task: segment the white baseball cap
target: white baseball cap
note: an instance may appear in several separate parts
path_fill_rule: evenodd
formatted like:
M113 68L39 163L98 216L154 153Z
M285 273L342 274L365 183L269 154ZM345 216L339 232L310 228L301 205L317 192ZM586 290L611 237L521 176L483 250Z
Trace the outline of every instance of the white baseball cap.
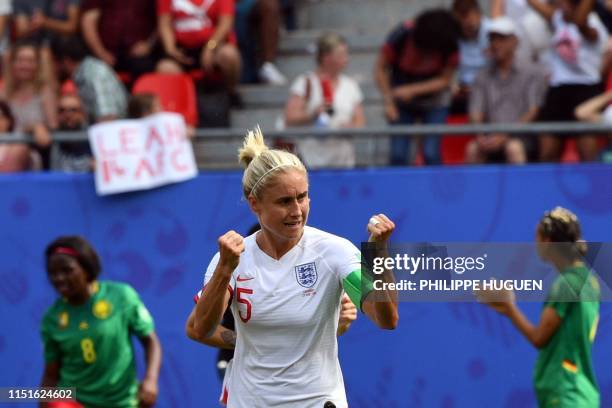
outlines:
M494 34L492 33L503 35L505 36L516 35L516 28L515 24L512 19L506 16L502 16L490 20L488 27L488 34Z

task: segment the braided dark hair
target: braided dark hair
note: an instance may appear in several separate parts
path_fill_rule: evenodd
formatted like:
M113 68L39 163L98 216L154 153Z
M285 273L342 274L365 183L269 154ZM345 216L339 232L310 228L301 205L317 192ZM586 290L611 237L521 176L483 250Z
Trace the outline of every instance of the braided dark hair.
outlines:
M546 212L540 221L539 226L539 230L542 236L548 238L551 242L560 243L567 243L567 246L562 246L563 252L568 253L574 257L585 256L587 249L586 242L582 241L581 227L577 216L572 212L562 207L557 207Z
M78 256L74 257L86 273L90 282L95 280L101 272L101 264L98 256L95 250L87 240L79 236L63 236L56 239L48 245L45 251L47 270L51 256L55 254L58 248L67 248L73 250Z

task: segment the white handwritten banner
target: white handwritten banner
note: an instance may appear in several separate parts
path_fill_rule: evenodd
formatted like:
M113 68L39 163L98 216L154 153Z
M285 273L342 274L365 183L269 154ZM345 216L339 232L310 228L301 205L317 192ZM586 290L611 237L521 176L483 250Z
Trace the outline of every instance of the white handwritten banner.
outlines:
M182 115L174 113L159 113L142 119L132 120L121 120L93 125L89 130L89 139L96 162L95 182L98 195L106 195L148 189L163 185L187 180L197 175L197 168L191 144L186 136L186 126Z

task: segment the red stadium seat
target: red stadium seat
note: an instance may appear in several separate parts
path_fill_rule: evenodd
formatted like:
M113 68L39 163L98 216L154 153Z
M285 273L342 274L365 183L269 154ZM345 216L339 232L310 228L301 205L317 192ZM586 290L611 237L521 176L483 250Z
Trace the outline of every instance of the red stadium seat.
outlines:
M117 74L117 76L122 83L126 86L130 86L129 85L132 80L132 77L130 73L129 72L119 71L115 73Z
M193 81L189 75L185 74L166 74L152 73L141 76L134 85L132 92L133 94L148 93L153 93L159 97L162 108L167 111L180 113L184 116L186 123L193 126L197 126L198 121L197 102L195 86Z
M566 139L563 149L562 157L561 158L561 162L566 163L576 163L580 162L580 160L576 145L576 142L574 138Z
M580 163L580 157L578 152L575 138L566 139L563 149L561 160L562 163ZM606 148L607 144L607 137L598 137L598 142L600 151Z
M446 165L455 165L464 164L465 159L465 155L467 144L475 137L472 135L462 135L456 136L443 136L441 143L441 153L442 163ZM451 125L454 124L465 124L469 123L468 115L452 115L447 118L447 124Z

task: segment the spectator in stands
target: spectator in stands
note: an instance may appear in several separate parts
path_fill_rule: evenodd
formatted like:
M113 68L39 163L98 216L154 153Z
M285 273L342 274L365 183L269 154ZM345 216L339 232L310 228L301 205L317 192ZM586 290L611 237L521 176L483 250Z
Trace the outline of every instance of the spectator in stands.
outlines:
M72 79L77 87L79 95L88 114L88 118L90 123L119 119L125 116L127 108L127 94L124 87L111 67L99 59L87 55L87 51L82 41L76 37L60 38L53 45L53 51L63 75L68 79Z
M163 108L158 95L152 93L144 93L140 93L130 96L128 102L128 119L137 119L156 114L156 113L163 112ZM196 130L193 126L186 124L186 136L191 139L195 137L196 133Z
M499 17L491 21L488 28L491 58L491 66L479 72L473 84L470 96L469 116L473 123L528 123L534 121L537 115L544 91L542 85L544 78L533 66L517 65L515 55L518 44L516 26L509 17ZM466 152L466 163L505 162L520 164L527 162L527 150L534 150L535 144L528 138L513 137L507 134L499 133L478 136L468 144Z
M575 111L575 116L582 122L601 123L612 126L612 90L609 90L604 93L586 101L578 106ZM602 155L603 162L612 163L612 135L608 135L608 145Z
M233 29L235 9L233 0L213 0L209 1L187 0L157 0L158 23L160 39L167 57L158 64L157 71L170 73L188 71L202 68L207 75L216 72L221 74L231 95L236 95L236 87L240 79L241 67L241 61L240 54L236 46L236 39Z
M44 44L48 44L55 36L70 35L74 35L78 32L79 20L80 0L20 0L15 3L15 28L17 37L31 37L41 41Z
M550 63L550 86L539 119L543 121L575 121L574 109L581 103L601 93L601 73L602 57L608 37L606 29L593 11L593 0L560 0L558 8L538 0L528 0L530 5L551 23L554 31ZM545 161L558 161L561 157L564 139L559 136L547 134L540 137L540 160ZM577 148L581 160L592 161L597 159L599 151L596 135L580 135L577 139Z
M96 57L112 67L118 72L126 72L130 74L130 80L134 81L139 76L145 73L154 71L160 55L157 38L155 9L152 1L148 0L83 0L83 13L81 23L83 36L89 48Z
M594 10L606 28L608 34L612 34L612 1L606 0L596 0L594 7ZM604 58L602 65L602 72L604 80L608 79L609 84L609 76L612 69L612 38L609 38L606 47Z
M291 86L289 99L285 109L285 125L290 126L313 126L321 128L357 128L365 126L365 118L363 106L363 94L357 82L343 73L349 61L349 54L347 42L343 37L335 33L328 33L319 38L317 48L317 71L300 75ZM355 167L355 155L354 146L351 140L334 137L300 139L297 144L297 151L309 168L322 167Z
M30 149L27 144L21 143L0 143L0 173L7 172L17 172L29 170L31 168L32 164ZM5 101L0 101L0 135L13 132L14 128L14 119L9 105Z
M459 27L453 16L445 10L436 9L427 11L418 16L414 24L409 21L402 23L390 33L379 55L375 70L375 78L384 99L385 113L388 121L394 125L413 125L418 119L427 124L442 124L446 121L451 98L450 86L458 64L458 47ZM394 136L391 140L391 165L405 165L413 162L416 155L416 144L405 136ZM440 135L428 135L423 141L425 164L440 164Z
M253 82L259 81L274 85L283 85L287 83L287 79L280 71L275 64L278 50L279 36L279 28L281 16L281 9L280 0L236 0L236 31L243 63L242 81ZM259 41L253 41L254 36ZM259 67L258 71L255 67Z
M142 93L130 96L128 103L128 118L132 119L136 119L145 117L162 111L162 110L159 98L155 94L149 93Z
M51 169L67 172L90 172L93 168L92 156L88 140L74 142L63 142L54 144L52 151L51 164ZM60 97L58 110L59 126L58 130L70 132L83 131L87 130L87 124L86 115L81 100L77 94L72 94L68 93Z
M461 30L461 34L459 42L459 62L458 75L459 83L454 95L457 113L467 114L467 103L471 86L478 72L487 65L488 60L487 56L488 42L488 29L489 19L483 15L478 0L454 0L452 7L453 14L459 23Z
M40 61L40 49L33 42L19 42L11 49L9 57L9 65L4 72L4 88L2 92L2 98L6 100L10 106L15 120L15 131L31 133L34 139L34 144L40 156L34 166L48 168L48 156L51 139L50 130L57 128L57 99L49 80L43 73L42 65Z
M518 46L516 53L516 58L518 63L535 64L542 68L545 68L544 59L544 54L549 51L552 33L546 20L539 14L533 10L525 0L492 0L491 5L491 17L509 16L514 22L517 30Z

